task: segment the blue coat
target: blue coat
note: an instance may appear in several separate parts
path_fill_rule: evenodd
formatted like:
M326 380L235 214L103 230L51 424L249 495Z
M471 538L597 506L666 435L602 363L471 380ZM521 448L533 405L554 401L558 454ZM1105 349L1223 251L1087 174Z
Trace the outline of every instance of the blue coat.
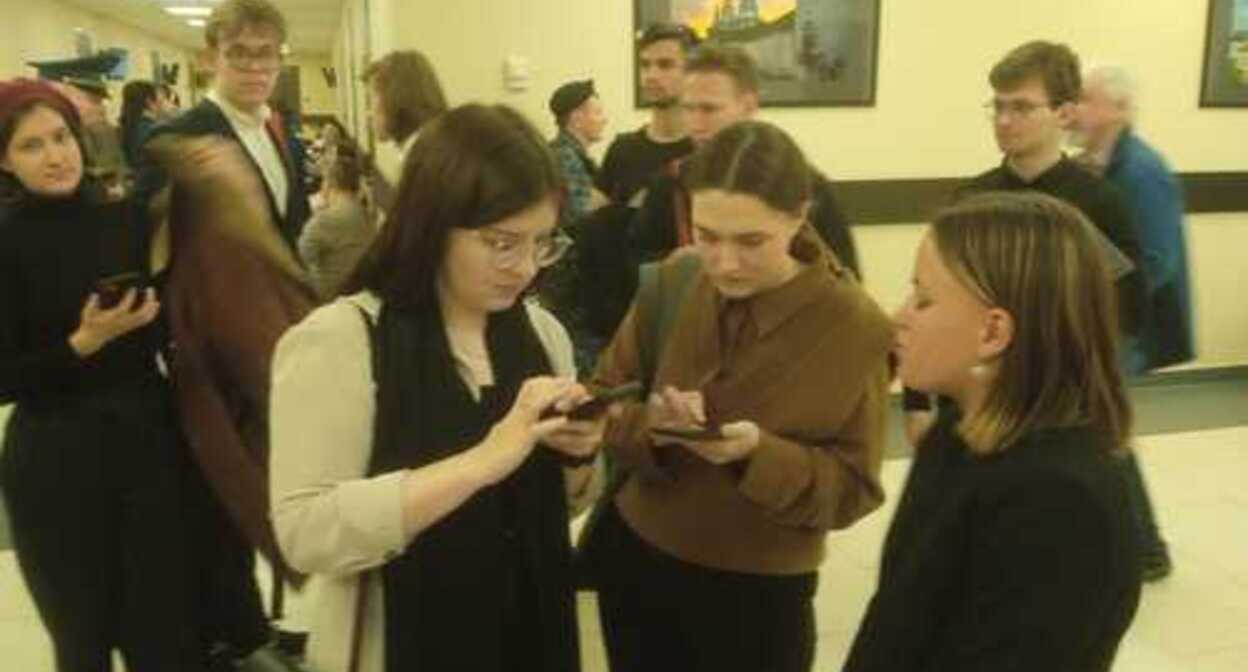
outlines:
M1106 168L1105 177L1120 191L1136 225L1141 249L1141 262L1151 316L1140 333L1140 341L1151 369L1191 361L1195 356L1191 292L1184 218L1183 193L1163 157L1128 128L1119 137Z

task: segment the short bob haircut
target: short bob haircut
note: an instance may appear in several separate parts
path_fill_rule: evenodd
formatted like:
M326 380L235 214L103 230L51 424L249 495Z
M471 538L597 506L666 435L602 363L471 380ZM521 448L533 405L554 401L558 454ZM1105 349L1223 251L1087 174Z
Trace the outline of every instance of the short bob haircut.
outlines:
M1087 424L1108 436L1110 450L1126 449L1132 418L1117 357L1118 337L1116 296L1101 245L1091 233L1092 224L1074 207L1044 194L987 192L970 197L936 214L929 234L942 261L969 291L987 304L1007 311L1014 321L1013 340L1000 357L1000 368L981 409L961 420L960 433L974 451L982 454L1003 450L1033 431Z
M426 308L437 301L436 281L445 258L451 228L479 229L520 213L548 199L558 205L562 188L558 165L539 132L520 114L508 106L471 104L454 109L433 120L417 139L406 158L395 201L375 241L343 289L344 295L367 290L379 295L388 306L410 311Z

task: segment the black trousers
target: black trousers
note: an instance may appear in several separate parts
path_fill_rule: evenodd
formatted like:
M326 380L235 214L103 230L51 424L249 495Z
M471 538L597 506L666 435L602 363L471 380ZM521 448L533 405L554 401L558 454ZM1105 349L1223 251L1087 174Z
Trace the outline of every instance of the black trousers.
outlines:
M603 635L612 672L807 672L813 665L816 638L813 599L817 586L817 574L777 577L726 572L688 564L656 549L637 536L612 507L603 514L594 544L594 561L599 580L599 606Z
M191 530L193 614L200 640L198 646L205 653L225 650L227 656L245 657L272 639L272 631L266 616L256 577L256 555L253 547L234 522L196 464L188 460L183 475L187 491L188 523Z
M164 383L155 377L42 408L19 404L10 421L0 464L0 481L11 518L14 544L20 569L53 645L59 672L101 672L111 670L111 651L119 648L129 672L162 672L200 669L194 627L189 614L189 558L179 473L183 453Z

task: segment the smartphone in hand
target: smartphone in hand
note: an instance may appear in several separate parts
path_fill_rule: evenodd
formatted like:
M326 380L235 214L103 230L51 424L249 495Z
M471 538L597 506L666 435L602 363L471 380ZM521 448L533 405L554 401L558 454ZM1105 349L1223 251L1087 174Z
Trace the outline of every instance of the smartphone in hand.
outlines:
M137 272L125 272L103 278L96 282L95 291L98 297L98 304L101 309L107 310L116 307L121 301L127 292L132 289L136 292L137 300L134 309L139 307L146 301L146 294L142 275Z
M591 399L577 406L565 413L560 412L552 408L543 413L543 417L554 417L558 415L565 415L571 420L590 420L595 419L605 413L612 403L634 397L639 397L642 391L642 384L637 380L614 387L590 389Z
M691 426L674 427L670 426L652 427L650 433L659 437L678 440L693 441L717 441L725 438L720 427L716 425L689 425Z

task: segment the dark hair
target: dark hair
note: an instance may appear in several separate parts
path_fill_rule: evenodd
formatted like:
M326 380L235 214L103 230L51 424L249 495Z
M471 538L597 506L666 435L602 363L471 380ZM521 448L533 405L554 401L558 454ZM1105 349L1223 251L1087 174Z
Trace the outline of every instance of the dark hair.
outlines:
M359 191L361 184L361 173L360 162L353 148L348 144L339 144L334 162L328 168L326 172L326 178L331 186L338 190L353 194Z
M1039 78L1042 82L1050 103L1055 106L1079 100L1082 86L1079 57L1066 45L1044 41L1032 41L1013 49L991 69L989 76L990 85L997 91L1007 91L1020 85L1032 78Z
M133 135L137 130L137 123L144 114L149 103L157 97L158 87L151 82L144 80L135 80L125 84L122 90L122 107L118 121L118 125L121 131L123 148L128 152L133 145ZM134 158L127 156L128 160Z
M237 36L248 27L263 27L270 28L278 34L279 42L285 42L287 35L287 26L285 18L279 9L267 0L226 0L213 9L205 28L205 38L207 46L212 49L216 49L222 40Z
M420 52L413 50L392 52L369 65L363 74L363 80L372 84L380 95L380 104L388 127L386 131L395 142L402 143L431 119L447 110L447 102L435 70L429 60Z
M962 285L986 304L1004 309L1014 320L1013 340L1000 356L999 370L980 410L963 419L959 429L970 447L980 453L1004 449L1026 434L1038 429L1090 425L1108 436L1107 449L1125 448L1132 419L1117 358L1118 342L1116 296L1100 245L1091 232L1092 224L1074 206L1040 193L984 193L967 198L935 215L930 235L940 258Z
M776 126L760 121L743 121L721 131L683 163L681 181L689 192L713 189L755 196L775 210L796 215L812 197L812 172L801 150L787 134Z
M436 299L435 282L445 258L449 233L452 228L477 229L513 216L547 199L557 199L562 187L559 169L543 138L523 116L506 105L469 104L456 108L436 118L424 129L407 155L395 199L378 236L343 289L344 295L366 290L376 293L389 305L409 309L425 306Z
M79 120L75 117L70 117L45 99L35 98L15 108L10 115L0 123L0 156L6 155L18 127L23 119L38 107L44 107L55 112L61 116L79 148L82 158L84 169L82 178L83 184L90 184L90 178L85 168L88 161L87 147L83 138L83 131ZM28 192L18 179L7 171L0 169L0 204L10 205L21 201Z
M727 47L707 45L696 50L686 64L685 73L723 73L732 79L739 92L758 93L760 89L760 82L755 61L744 49L737 47Z
M637 40L637 46L638 52L658 42L670 40L675 41L680 45L682 52L687 53L697 47L699 40L695 33L688 27L682 24L672 23L655 23L648 26L639 36Z

